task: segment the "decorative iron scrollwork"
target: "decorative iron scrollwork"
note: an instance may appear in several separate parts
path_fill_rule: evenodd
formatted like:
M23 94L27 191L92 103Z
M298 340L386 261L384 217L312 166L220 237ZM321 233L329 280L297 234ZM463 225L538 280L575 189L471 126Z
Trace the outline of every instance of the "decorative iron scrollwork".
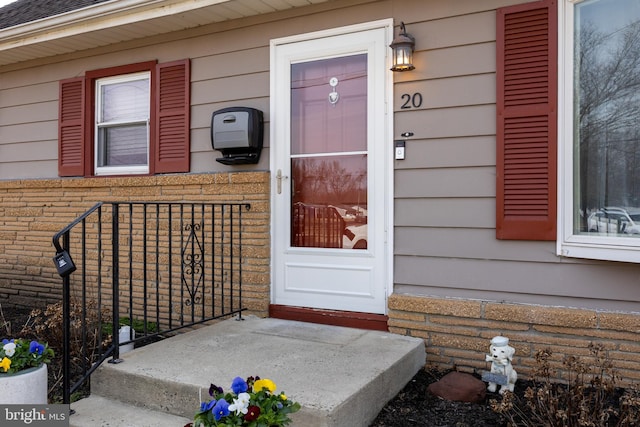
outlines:
M184 289L186 290L187 296L183 303L187 306L192 306L202 301L202 289L204 278L204 249L197 234L202 228L202 224L198 223L191 223L184 226L184 231L189 233L181 252L182 256L182 271L181 278Z

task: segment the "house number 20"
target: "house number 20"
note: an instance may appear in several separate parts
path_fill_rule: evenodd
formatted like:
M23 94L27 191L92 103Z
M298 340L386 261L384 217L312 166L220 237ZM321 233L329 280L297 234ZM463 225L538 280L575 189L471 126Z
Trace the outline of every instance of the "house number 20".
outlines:
M417 108L421 107L423 99L422 94L418 92L419 93L407 94L407 93L400 95L403 102L400 108L405 109Z

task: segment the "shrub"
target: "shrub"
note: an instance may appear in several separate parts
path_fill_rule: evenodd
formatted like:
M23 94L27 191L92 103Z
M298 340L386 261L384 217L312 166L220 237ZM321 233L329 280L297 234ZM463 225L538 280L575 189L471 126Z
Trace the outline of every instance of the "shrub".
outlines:
M523 398L509 392L505 393L501 401L494 399L490 401L492 409L506 417L511 425L536 427L541 426L574 427L623 427L640 425L640 390L635 386L626 390L616 387L616 383L619 378L603 346L591 343L589 349L592 357L589 363L575 356L565 356L562 363L566 377L564 384L553 380L556 373L551 367L550 360L552 353L549 349L538 351L535 356L536 363L532 375L531 386L527 387Z
M79 380L84 372L100 357L103 349L110 344L112 337L106 334L101 335L100 326L101 322L109 319L110 315L105 309L99 314L94 300L87 301L85 308L79 301L72 300L70 309L70 362L71 384ZM54 402L61 402L63 394L62 385L63 371L62 367L63 345L63 304L59 302L47 306L44 310L38 309L32 310L29 320L23 327L20 335L25 337L36 336L48 342L55 351L56 356L49 365L49 401ZM84 388L77 397L81 397L88 394L88 388Z

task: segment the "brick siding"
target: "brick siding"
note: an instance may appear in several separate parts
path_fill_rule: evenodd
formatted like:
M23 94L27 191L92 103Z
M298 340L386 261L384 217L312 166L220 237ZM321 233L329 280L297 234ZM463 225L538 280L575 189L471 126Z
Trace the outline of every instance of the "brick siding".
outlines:
M490 368L485 360L491 338L498 335L505 335L516 350L513 364L521 378L529 377L535 364L534 357L536 351L548 348L552 350L551 366L557 370L558 378L563 378L562 359L567 355L579 356L586 361L590 360L589 343L602 344L622 380L621 385L640 381L640 314L616 313L585 309L562 308L481 301L436 298L394 294L389 299L389 330L394 333L423 338L426 344L427 364L443 368L457 367L460 371L479 372Z
M238 202L251 204L251 209L243 215L243 302L252 314L264 316L268 315L269 295L270 219L269 172L242 172L238 173L195 174L130 177L24 180L0 181L0 302L9 305L33 307L55 302L61 300L61 281L52 261L55 250L52 244L53 235L98 202L116 201L121 202L138 201L151 202Z

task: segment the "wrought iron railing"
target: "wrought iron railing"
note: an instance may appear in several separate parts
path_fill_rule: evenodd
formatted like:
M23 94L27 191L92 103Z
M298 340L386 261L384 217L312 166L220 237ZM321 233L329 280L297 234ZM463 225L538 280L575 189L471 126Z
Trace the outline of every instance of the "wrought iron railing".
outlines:
M121 345L138 344L165 337L181 329L223 317L241 314L245 309L242 304L242 213L250 209L250 204L215 203L103 202L98 203L55 235L52 240L57 252L54 260L63 281L63 403L70 403L71 395L87 382L92 372L107 359L112 363L120 363ZM121 341L119 331L126 335Z

